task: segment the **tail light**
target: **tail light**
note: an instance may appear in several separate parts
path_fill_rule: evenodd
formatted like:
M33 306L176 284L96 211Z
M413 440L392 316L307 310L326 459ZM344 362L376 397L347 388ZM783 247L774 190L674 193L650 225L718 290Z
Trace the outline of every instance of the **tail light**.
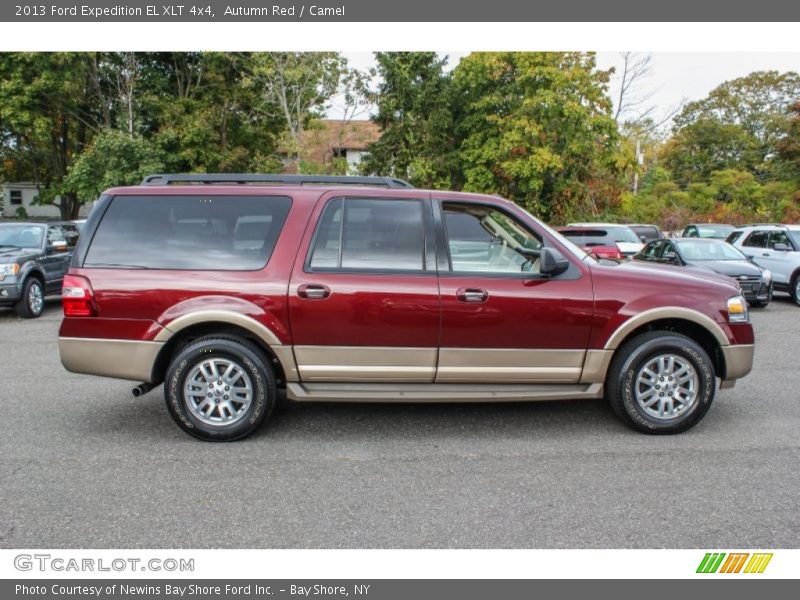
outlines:
M594 246L586 250L592 253L596 258L601 259L605 259L620 260L624 257L620 250L616 247L605 246L601 247Z
M94 295L89 280L82 276L70 275L66 275L63 282L62 295L62 304L65 317L84 317L97 316L94 300Z

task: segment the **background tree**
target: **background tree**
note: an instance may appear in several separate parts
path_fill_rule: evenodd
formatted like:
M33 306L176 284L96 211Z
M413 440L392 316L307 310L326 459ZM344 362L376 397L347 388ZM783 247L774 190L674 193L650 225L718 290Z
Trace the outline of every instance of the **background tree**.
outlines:
M620 190L623 171L633 158L623 153L608 91L609 72L596 70L595 55L582 53L474 53L463 59L454 71L454 83L459 106L455 121L466 189L481 192L498 193L517 202L547 220L562 221L576 215L601 211L615 202ZM602 190L602 196L593 191Z
M106 189L117 186L138 184L146 175L165 171L162 152L155 145L141 137L132 138L127 133L111 129L104 129L72 165L61 186L72 191L80 198L96 198Z
M800 99L790 107L788 124L786 129L786 133L777 145L779 157L785 169L787 176L800 180Z
M322 53L265 53L256 55L256 61L252 71L253 77L260 85L263 98L266 102L276 106L283 120L284 134L281 144L287 155L290 170L298 171L302 152L303 134L311 119L321 117L324 113L328 102L341 88L342 80L348 76L347 60L338 53L324 52Z
M380 126L382 134L378 141L370 145L362 169L366 174L376 173L408 179L413 185L429 188L449 188L459 185L460 176L455 155L453 129L454 122L452 80L445 70L446 60L433 52L375 53L380 82L372 97L377 108L372 120Z
M674 120L674 136L677 142L667 149L667 159L673 166L676 179L684 183L706 177L714 170L732 168L747 170L763 181L778 174L772 172L776 166L777 144L784 136L789 125L788 108L800 99L800 75L794 72L761 71L723 83L710 92L706 98L687 104ZM688 170L679 164L682 160L677 155L689 155L693 166Z

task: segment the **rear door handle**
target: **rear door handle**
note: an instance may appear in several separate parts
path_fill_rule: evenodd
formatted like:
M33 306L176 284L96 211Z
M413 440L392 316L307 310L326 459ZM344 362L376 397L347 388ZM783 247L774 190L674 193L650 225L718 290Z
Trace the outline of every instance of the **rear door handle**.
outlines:
M762 256L767 257L771 256L770 255L769 253L762 253Z
M302 298L309 299L324 299L330 296L330 290L327 286L319 284L301 284L297 290L297 295Z
M473 303L482 303L487 301L489 295L486 290L478 288L461 288L457 290L456 295L459 301Z

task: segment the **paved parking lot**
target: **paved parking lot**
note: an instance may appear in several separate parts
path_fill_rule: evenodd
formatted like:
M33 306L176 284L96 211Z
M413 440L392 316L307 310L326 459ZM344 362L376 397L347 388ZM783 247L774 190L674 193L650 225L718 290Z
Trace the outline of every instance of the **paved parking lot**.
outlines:
M783 297L753 316L758 340L754 373L729 391L722 392L702 424L684 435L654 438L629 431L599 402L440 406L332 405L290 405L246 441L224 445L198 442L179 431L167 414L160 388L137 400L130 395L131 383L67 374L59 363L56 342L61 306L51 301L42 319L22 322L10 311L0 309L0 413L0 547L601 547L734 548L799 546L800 429L800 310Z

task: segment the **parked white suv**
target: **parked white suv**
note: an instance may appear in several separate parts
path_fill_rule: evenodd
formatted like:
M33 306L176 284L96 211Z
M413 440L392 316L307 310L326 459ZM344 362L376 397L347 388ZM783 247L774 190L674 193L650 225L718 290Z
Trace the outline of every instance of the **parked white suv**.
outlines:
M796 304L800 305L800 225L755 225L737 228L728 237L726 241L738 248L761 267L772 271L774 290L789 292Z

